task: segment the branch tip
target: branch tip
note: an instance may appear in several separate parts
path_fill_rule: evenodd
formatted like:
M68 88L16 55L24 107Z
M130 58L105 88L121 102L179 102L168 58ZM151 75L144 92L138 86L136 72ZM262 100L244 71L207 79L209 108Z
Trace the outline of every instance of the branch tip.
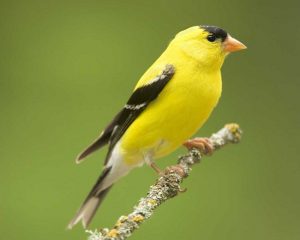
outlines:
M231 124L227 124L226 123L225 128L227 128L233 136L233 140L232 143L237 143L241 140L242 130L241 130L239 125L235 123L229 123Z

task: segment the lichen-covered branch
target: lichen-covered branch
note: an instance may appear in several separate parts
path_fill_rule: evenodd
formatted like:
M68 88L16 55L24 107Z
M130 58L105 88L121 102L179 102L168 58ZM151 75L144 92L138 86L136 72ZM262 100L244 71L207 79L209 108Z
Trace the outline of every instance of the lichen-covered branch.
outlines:
M86 230L90 233L89 240L123 240L130 236L146 219L150 218L157 207L167 200L177 195L181 191L180 184L189 174L192 165L199 162L205 154L196 149L191 149L186 155L179 157L177 165L167 168L162 176L157 179L156 183L151 186L147 196L139 200L138 204L134 208L133 212L126 216L121 216L115 225L112 229L105 228L98 231L94 231ZM237 124L227 124L227 125L209 138L214 150L218 149L229 143L238 143L240 140L242 132Z

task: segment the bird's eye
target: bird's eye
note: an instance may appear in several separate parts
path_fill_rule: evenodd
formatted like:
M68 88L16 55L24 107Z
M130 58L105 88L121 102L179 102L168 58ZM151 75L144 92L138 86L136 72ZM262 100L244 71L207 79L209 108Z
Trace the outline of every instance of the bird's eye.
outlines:
M216 40L216 36L213 34L211 34L207 36L207 40L210 42L214 42Z

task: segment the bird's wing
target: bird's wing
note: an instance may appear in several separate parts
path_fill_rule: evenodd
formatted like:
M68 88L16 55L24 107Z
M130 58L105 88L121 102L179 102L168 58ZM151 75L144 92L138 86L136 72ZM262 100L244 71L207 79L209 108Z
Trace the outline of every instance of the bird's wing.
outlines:
M108 157L110 154L112 149L128 128L133 122L146 108L150 102L157 98L160 93L166 85L171 79L175 73L175 69L173 65L168 64L160 74L154 78L143 85L136 88L122 110L117 114L113 120L105 129L101 134L99 138L97 139L77 157L76 162L78 163L84 158L108 143L110 144L108 153Z
M102 132L99 137L82 152L78 155L76 159L76 163L80 163L83 159L95 151L99 149L108 143L111 137L115 127L117 126L117 122L122 112L121 110L114 118L111 122Z

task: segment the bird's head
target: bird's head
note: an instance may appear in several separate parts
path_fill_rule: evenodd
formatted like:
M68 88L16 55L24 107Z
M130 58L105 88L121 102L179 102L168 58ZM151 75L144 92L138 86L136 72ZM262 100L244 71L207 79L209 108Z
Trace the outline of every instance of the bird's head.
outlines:
M201 26L195 26L187 29L178 33L172 41L170 45L174 47L178 48L188 55L198 60L199 64L204 66L209 69L221 68L225 58L229 53L241 50L247 47L239 41L230 36L226 31L216 26L211 26L203 25Z

